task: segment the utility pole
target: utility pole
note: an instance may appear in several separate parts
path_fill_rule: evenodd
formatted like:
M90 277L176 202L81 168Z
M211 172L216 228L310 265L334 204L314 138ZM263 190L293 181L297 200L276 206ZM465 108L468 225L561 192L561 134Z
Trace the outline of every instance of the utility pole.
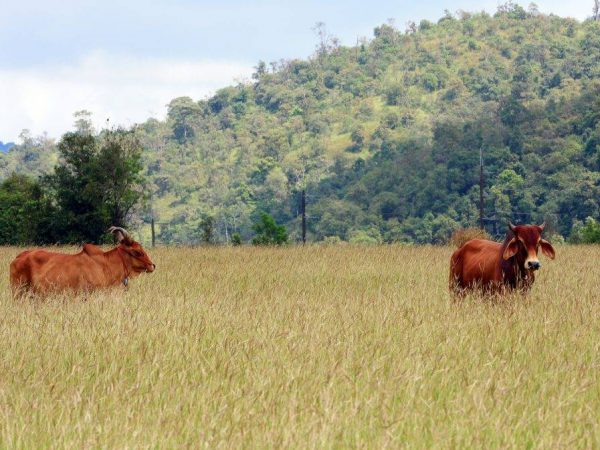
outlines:
M305 191L303 188L301 195L301 205L302 227L302 242L304 246L306 242L306 200Z
M483 193L484 185L483 162L483 148L481 145L480 150L480 178L479 182L480 188L480 199L479 203L480 227L484 231L484 200Z
M155 245L155 226L154 217L152 213L151 222L151 232L152 246L154 249Z

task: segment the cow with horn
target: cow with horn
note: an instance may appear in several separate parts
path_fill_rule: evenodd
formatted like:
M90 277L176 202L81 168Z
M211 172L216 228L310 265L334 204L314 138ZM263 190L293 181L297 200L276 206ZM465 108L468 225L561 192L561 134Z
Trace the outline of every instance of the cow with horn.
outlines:
M86 243L78 254L63 254L41 250L28 250L21 253L10 263L10 284L14 295L30 292L36 294L44 294L67 291L76 292L86 292L114 286L127 286L130 279L144 272L151 272L155 271L155 265L139 243L132 239L126 230L120 227L111 226L108 231L114 235L117 241L116 247L106 252L96 245Z
M527 292L533 284L535 279L535 272L542 267L538 257L538 250L551 259L555 259L555 252L551 244L541 237L546 224L538 225L514 225L510 222L508 232L503 243L479 239L474 239L467 242L455 251L451 257L449 282L451 291L458 294L477 288L487 292L505 292L511 290L518 290L522 292Z

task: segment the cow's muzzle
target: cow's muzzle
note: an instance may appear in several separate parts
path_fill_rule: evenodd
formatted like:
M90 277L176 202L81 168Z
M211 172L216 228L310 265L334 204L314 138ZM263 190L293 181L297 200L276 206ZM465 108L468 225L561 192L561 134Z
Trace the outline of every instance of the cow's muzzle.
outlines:
M527 263L527 267L525 268L532 270L537 270L541 268L541 263L538 261L528 261Z

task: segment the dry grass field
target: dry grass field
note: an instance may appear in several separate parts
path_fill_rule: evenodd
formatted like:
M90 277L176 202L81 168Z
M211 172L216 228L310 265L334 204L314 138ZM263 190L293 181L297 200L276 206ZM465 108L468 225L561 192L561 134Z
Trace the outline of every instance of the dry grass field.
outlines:
M19 249L0 249L0 448L433 448L591 448L600 446L600 247L557 246L557 260L541 259L543 265L530 296L496 300L469 296L459 303L452 303L446 288L450 248L385 246L379 247L311 247L268 249L244 248L159 248L149 252L158 266L156 272L131 281L129 291L95 294L85 299L55 298L44 301L12 301L8 286L8 264Z

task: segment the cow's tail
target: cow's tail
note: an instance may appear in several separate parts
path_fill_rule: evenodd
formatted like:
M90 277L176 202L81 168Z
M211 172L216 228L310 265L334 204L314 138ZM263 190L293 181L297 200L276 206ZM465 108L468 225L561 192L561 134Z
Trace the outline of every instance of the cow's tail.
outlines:
M10 284L12 293L14 298L18 297L30 287L31 283L31 269L30 264L26 261L24 261L22 257L30 253L30 251L23 251L10 263Z

